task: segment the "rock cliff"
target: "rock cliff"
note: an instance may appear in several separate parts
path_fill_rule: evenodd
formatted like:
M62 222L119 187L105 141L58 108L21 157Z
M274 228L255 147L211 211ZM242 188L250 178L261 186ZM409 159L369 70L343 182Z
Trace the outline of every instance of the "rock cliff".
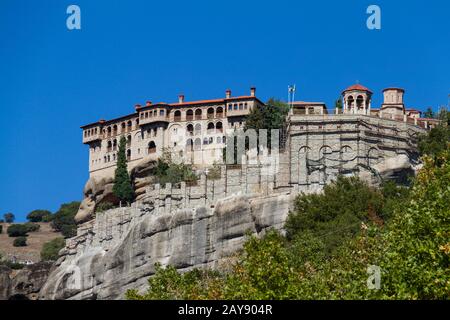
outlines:
M254 194L229 197L218 201L213 205L198 206L191 209L181 209L168 213L155 213L150 207L132 208L120 208L107 211L92 220L79 225L77 237L70 239L60 254L60 258L40 293L40 299L123 299L127 289L134 288L144 290L147 286L147 280L155 271L154 263L160 263L164 266L172 265L181 270L205 266L216 267L240 249L245 241L247 233L260 234L270 227L281 229L292 204L293 197L288 194L264 196Z

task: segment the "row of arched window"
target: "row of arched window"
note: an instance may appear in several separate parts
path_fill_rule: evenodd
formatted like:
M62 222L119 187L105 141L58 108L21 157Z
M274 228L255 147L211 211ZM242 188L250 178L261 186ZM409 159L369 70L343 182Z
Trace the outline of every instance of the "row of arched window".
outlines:
M108 163L112 161L116 161L118 157L119 156L115 153L107 155L104 156L104 163ZM128 149L126 152L126 154L127 160L131 160L131 149Z
M98 132L98 128L93 128L91 129L85 130L84 132L84 136L85 138L90 137L97 134Z
M116 125L109 126L103 129L103 133L104 137L109 137L114 136L125 133L131 132L133 129L133 122L130 120L126 122L122 122L119 127L119 125L115 124ZM139 129L139 119L135 119L135 129ZM119 128L120 126L120 131L119 132Z
M205 145L210 145L215 143L216 142L217 144L226 143L226 136L219 136L214 139L214 137L207 137L203 138L203 143L202 139L198 138L194 139L187 139L186 144L186 151L196 151L201 150L202 143L204 146Z
M209 122L207 125L207 132L208 134L217 133L222 133L223 131L223 126L222 122L212 123L214 122ZM201 124L198 123L194 125L189 123L186 127L187 133L190 135L200 135L202 129Z
M114 139L107 142L107 152L116 151L118 148L118 143L117 139ZM127 145L128 147L131 146L131 135L128 135L126 139L127 139Z

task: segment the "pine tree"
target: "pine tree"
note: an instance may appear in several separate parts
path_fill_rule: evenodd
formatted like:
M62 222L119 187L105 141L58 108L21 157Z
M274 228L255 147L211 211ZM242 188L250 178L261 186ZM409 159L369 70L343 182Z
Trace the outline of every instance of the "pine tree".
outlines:
M115 179L113 188L113 192L116 197L120 200L129 203L133 201L134 197L134 192L129 174L127 169L126 148L126 139L123 135L120 140L119 146L117 166L115 173Z

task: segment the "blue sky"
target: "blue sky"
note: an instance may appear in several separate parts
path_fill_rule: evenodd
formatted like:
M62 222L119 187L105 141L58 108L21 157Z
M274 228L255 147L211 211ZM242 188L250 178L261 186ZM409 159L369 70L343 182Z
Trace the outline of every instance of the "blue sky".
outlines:
M55 211L61 203L82 199L82 189L88 177L88 148L82 144L79 126L103 118L113 118L133 111L134 105L147 100L173 102L179 93L184 93L187 100L222 97L228 87L234 94L248 94L250 86L257 86L257 95L264 100L272 96L285 98L288 84L296 84L298 100L324 101L330 106L344 88L358 81L374 91L373 106L380 106L382 88L393 86L406 88L406 106L422 109L447 104L447 97L450 92L450 4L447 0L411 1L352 0L330 1L193 1L124 1L46 0L38 1L0 0L0 129L1 138L0 173L0 213L13 212L21 221L30 210L41 208ZM366 28L366 8L372 4L380 5L382 12L382 30L372 32ZM66 9L72 3L81 7L82 30L69 31L66 27Z

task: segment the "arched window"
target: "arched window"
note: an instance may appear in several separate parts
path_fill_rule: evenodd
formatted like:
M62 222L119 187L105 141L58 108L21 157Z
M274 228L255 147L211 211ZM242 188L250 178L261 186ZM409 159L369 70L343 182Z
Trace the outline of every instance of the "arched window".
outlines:
M113 135L117 135L118 131L118 129L117 125L114 125L113 128Z
M214 123L210 122L209 124L208 122L207 129L207 133L209 134L214 133L214 129L215 129Z
M113 151L116 151L117 147L117 141L115 138L113 141Z
M124 133L125 131L126 125L123 121L123 123L121 123L121 132Z
M363 108L363 104L364 100L363 95L362 97L361 95L357 97L356 104L358 110L359 110Z
M148 154L151 154L156 153L156 145L154 141L150 141L148 145Z
M107 130L107 136L110 137L111 135L112 130L111 127L108 127Z
M112 150L112 143L113 142L109 141L107 143L107 152L111 152Z
M222 107L218 107L216 110L216 118L223 118L223 109Z
M210 119L214 118L214 108L211 107L207 109L207 118Z
M128 161L131 160L131 151L129 148L127 151L127 159Z
M219 135L216 140L217 145L218 144L222 143L222 139Z
M203 140L203 145L208 145L208 139L206 136Z
M192 139L188 139L186 142L186 151L193 151L193 141Z
M195 138L194 146L194 150L199 151L197 150L201 150L201 140L202 139L198 138L196 140Z
M240 103L239 106L239 110L243 110L243 103Z
M181 112L180 110L176 110L174 113L174 121L181 121Z
M128 135L127 138L127 146L130 146L131 144L131 138L132 140L131 135Z
M194 126L192 124L188 124L187 127L187 133L190 137L191 136L194 134Z
M200 135L201 133L201 126L200 124L196 124L195 127L195 135Z
M133 122L129 121L127 123L127 130L129 133L132 129L132 123Z
M223 131L223 126L222 122L217 122L216 125L216 132L218 133L222 133Z
M354 107L354 100L353 96L349 96L347 100L348 108L350 108Z
M187 110L186 115L186 120L189 121L193 120L194 118L194 114L192 109L188 109L190 110Z
M200 109L196 109L195 112L195 119L197 120L201 120L202 116L202 110Z

